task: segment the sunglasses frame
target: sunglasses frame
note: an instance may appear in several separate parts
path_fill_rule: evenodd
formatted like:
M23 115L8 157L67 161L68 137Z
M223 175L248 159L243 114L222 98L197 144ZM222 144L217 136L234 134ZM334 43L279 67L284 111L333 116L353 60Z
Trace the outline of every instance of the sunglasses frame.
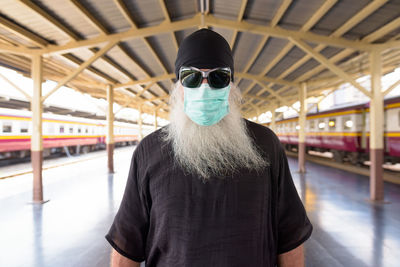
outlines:
M222 88L218 88L212 87L208 78L210 73L214 71L219 70L221 69L229 72L230 83L232 79L231 69L228 67L219 67L205 71L199 69L195 67L190 67L182 66L179 70L179 80L182 85L181 74L182 71L187 69L188 70L194 70L199 72L202 74L202 78L199 84L195 87L192 88L199 88L204 78L206 78L209 85L214 89L222 89L223 87Z

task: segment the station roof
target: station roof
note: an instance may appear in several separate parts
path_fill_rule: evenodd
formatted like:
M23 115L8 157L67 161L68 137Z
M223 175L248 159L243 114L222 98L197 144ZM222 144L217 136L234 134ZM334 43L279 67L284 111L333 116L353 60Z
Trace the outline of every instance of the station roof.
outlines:
M298 100L297 92L301 83L307 83L308 96L317 96L328 90L335 90L340 83L349 82L368 95L370 90L357 83L356 78L370 73L370 51L382 51L382 64L384 74L400 66L400 1L334 0L213 0L182 1L160 0L132 1L114 0L3 0L0 9L0 64L29 76L31 71L31 56L42 55L44 60L44 77L96 97L106 98L106 85L112 85L115 89L115 101L120 105L143 109L147 113L158 112L159 117L168 118L168 93L175 81L174 64L177 50L184 37L201 27L207 27L220 33L230 42L234 54L236 80L244 96L242 112L248 118L271 109L275 106L290 105Z

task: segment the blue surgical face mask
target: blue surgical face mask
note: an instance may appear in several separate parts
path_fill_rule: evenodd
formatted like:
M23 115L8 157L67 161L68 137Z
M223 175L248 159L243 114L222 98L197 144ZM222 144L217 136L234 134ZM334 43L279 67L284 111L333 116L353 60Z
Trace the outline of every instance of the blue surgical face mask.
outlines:
M229 84L227 87L219 89L211 89L208 83L202 83L199 88L190 88L184 87L184 111L189 118L194 122L200 125L204 126L208 126L213 125L217 123L229 113L229 94L231 86Z

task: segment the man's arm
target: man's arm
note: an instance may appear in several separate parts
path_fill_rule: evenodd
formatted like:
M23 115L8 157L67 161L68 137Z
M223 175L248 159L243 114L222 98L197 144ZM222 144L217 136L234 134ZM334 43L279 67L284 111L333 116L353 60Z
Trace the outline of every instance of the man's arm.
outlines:
M140 267L140 263L133 261L125 257L120 254L114 249L112 249L111 258L111 267Z
M304 252L303 245L301 245L296 248L292 250L282 254L278 255L278 267L304 267Z

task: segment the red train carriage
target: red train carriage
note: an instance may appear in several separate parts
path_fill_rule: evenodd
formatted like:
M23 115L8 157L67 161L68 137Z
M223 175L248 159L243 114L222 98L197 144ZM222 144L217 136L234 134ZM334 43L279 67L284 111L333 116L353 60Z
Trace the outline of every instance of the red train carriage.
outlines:
M56 152L77 153L81 152L86 153L93 150L105 147L105 142L106 122L104 121L44 113L43 116L43 152L45 156ZM18 157L22 158L28 155L30 150L31 124L31 112L11 109L0 109L0 159ZM114 140L116 146L133 144L137 142L139 133L138 125L120 122L114 122ZM143 126L144 134L151 132L154 127L147 126Z
M306 123L306 151L311 150L321 152L331 151L336 161L350 160L353 163L359 163L368 159L369 143L369 104L362 104L311 114L307 114ZM385 161L389 161L395 163L400 161L400 97L386 99L384 103L385 112L384 113L384 141ZM298 117L281 120L276 122L276 132L280 139L287 149L297 149L298 141Z

